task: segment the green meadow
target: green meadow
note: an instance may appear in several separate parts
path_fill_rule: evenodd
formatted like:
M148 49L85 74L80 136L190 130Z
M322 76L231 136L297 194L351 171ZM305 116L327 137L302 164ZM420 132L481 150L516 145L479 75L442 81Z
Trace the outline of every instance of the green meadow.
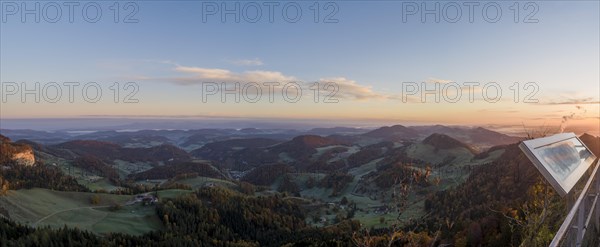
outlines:
M102 234L110 232L118 232L139 235L149 231L162 229L162 225L152 206L144 206L140 204L126 205L134 197L130 195L117 195L97 193L77 192L62 192L36 188L11 191L5 196L0 197L0 207L7 209L10 218L20 223L35 226L49 226L55 228L66 226L75 227L84 230L88 230L97 234ZM122 205L120 209L114 210L110 207L116 204ZM97 196L97 202L92 204L92 197Z

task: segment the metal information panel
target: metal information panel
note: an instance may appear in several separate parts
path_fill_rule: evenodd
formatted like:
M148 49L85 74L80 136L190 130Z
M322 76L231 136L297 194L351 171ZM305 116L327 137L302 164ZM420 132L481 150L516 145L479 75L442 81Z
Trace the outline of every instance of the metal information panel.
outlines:
M520 149L524 152L546 179L561 196L567 195L595 160L596 158L592 153L574 133L564 133L546 137L524 141L519 145Z

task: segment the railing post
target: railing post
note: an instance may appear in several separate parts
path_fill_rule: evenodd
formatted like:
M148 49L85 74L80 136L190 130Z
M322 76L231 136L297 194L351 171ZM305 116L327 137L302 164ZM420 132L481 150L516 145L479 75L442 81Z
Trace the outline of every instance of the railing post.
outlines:
M567 232L563 241L563 245L561 246L575 246L577 242L577 237L578 233L576 224L573 224L570 226L571 230ZM565 196L566 202L566 214L568 215L575 203L576 199L574 194L576 194L574 192L570 192Z
M587 198L584 197L578 209L578 213L576 242L576 246L581 246L583 241L585 222L585 210L587 202ZM582 192L585 193L585 192L586 191Z
M578 231L577 230L577 226L574 225L573 227L574 231L569 234L569 241L567 246L571 247L576 246L577 242Z
M600 233L600 174L596 174L596 188L595 193L597 198L596 206L594 214L595 214L595 229L596 233ZM600 164L596 164L597 166L600 165ZM600 239L600 238L598 239L599 241Z

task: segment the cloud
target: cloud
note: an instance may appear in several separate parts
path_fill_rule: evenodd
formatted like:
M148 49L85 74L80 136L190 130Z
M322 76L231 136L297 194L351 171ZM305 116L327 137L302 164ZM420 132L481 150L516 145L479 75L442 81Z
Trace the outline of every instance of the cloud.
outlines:
M260 84L264 82L281 82L279 83L294 81L297 79L292 76L285 75L281 72L260 70L247 71L239 73L224 69L210 68L179 66L178 66L173 70L180 72L186 75L169 79L174 83L184 85L189 85L200 84L206 82L223 82L228 83L239 82L241 83L256 82Z
M559 101L551 101L543 103L541 104L550 105L576 105L595 104L600 104L600 101L596 100L592 97L588 97L586 98L572 98Z
M179 66L175 68L176 71L191 74L193 75L189 78L217 80L228 80L235 79L237 76L232 73L231 71L222 69L205 68L195 67L191 67Z
M452 82L455 82L452 80L439 79L437 78L430 77L425 81L428 83L439 83L444 84Z
M390 98L390 97L381 93L374 92L370 86L364 86L357 83L356 81L348 79L344 77L334 77L330 78L321 78L319 81L321 87L326 86L326 83L335 83L338 88L338 92L336 93L336 97L346 99L358 100L383 99Z
M244 72L243 76L245 77L246 81L253 82L286 82L298 80L295 77L291 76L284 75L284 74L280 72L274 71L254 70L256 71L250 71Z
M255 59L244 59L230 60L229 62L235 65L242 66L260 66L264 64L263 61L258 58L253 58Z
M259 70L250 70L238 72L227 69L186 66L180 65L176 63L168 62L174 66L171 70L176 72L177 74L173 76L161 78L157 78L143 77L148 80L159 81L165 81L173 84L190 86L195 85L201 85L208 82L221 83L225 83L226 87L233 88L235 83L239 83L241 90L247 83L257 83L263 92L267 92L272 85L265 85L265 83L272 82L280 83L277 87L281 88L285 84L291 82L295 82L299 84L303 91L313 90L314 80L308 80L304 81L294 76L285 74L279 71ZM331 92L333 88L323 88L328 83L335 83L338 89L333 98L362 101L367 100L382 99L395 100L400 98L390 95L374 91L371 86L364 86L355 81L342 76L336 77L325 77L318 79L320 90L323 90L323 94Z
M476 112L485 113L520 113L520 111L519 110L515 110L505 109L506 110L500 109L481 109Z

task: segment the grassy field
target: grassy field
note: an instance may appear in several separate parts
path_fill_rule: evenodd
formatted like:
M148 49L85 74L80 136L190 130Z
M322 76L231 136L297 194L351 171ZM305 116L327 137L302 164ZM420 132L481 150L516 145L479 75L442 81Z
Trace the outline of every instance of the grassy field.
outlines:
M119 232L137 235L153 230L161 229L162 225L155 213L154 208L150 206L134 205L124 206L116 211L109 210L109 206L116 203L123 205L134 197L129 195L100 194L80 192L62 192L36 188L36 189L9 191L8 195L0 197L0 206L8 210L10 218L18 222L34 226L62 227L65 225L91 231L98 234L113 232ZM92 204L91 198L95 195L99 196L98 204Z
M150 169L154 167L150 164L146 162L136 162L134 163L126 161L120 160L115 160L114 162L115 166L114 167L118 172L120 177L123 178L132 173L137 173L145 171Z
M112 191L116 190L123 187L116 186L112 184L111 184L109 180L105 178L103 178L95 181L83 180L83 181L78 179L78 183L79 183L85 186L89 189L93 191L99 190Z
M97 233L124 232L135 235L140 235L150 231L162 229L162 224L156 215L154 207L150 206L144 206L140 204L129 206L125 206L121 209L113 212L106 208L100 210L106 212L106 217L94 224L92 230Z

